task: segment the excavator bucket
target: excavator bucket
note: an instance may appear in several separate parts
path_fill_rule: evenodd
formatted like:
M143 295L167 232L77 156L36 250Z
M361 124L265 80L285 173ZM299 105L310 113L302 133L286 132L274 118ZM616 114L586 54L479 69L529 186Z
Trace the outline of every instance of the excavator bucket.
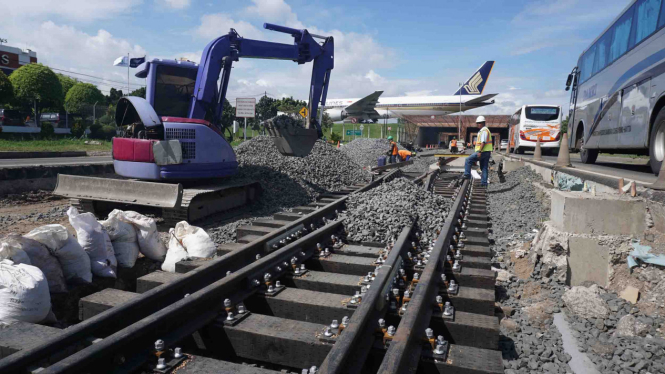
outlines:
M316 129L306 129L295 124L288 124L271 122L267 125L268 132L273 139L274 143L281 154L286 156L305 157L309 155L315 144L318 139L318 135Z

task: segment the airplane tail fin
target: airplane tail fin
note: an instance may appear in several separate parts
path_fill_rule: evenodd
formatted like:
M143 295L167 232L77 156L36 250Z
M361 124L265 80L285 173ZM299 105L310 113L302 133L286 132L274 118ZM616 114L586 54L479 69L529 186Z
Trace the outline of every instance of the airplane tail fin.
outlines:
M483 91L492 70L495 61L486 61L453 95L480 95Z

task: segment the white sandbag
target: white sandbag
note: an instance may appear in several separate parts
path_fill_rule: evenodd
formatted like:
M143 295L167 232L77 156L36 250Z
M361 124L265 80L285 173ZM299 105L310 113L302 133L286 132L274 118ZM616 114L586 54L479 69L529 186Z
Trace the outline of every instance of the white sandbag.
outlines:
M35 323L42 321L46 318L51 308L51 302L48 283L41 270L34 266L23 264L15 264L10 260L5 259L0 262L0 324L11 324L20 321Z
M128 222L124 216L124 212L116 209L110 213L107 220L100 222L107 232L111 240L115 256L119 266L123 267L132 268L137 260L139 248L136 230L132 224Z
M169 272L175 272L175 267L176 263L187 258L188 258L188 254L184 247L174 233L174 229L170 229L169 233L170 237L168 250L166 254L165 259L162 265L162 270Z
M115 278L117 264L110 238L102 226L91 212L79 214L76 208L70 207L67 213L71 225L76 230L78 242L90 258L91 269L93 274L102 277L106 277Z
M32 265L31 261L27 253L17 246L10 245L9 243L5 242L5 237L0 244L0 260L8 259L17 264L23 264Z
M63 270L57 258L42 244L34 240L23 237L17 234L9 234L0 240L2 243L0 245L10 247L15 250L25 253L29 262L17 261L15 256L12 260L15 264L20 263L28 264L36 267L40 269L46 278L48 282L50 293L64 293L68 291Z
M147 257L156 261L164 261L167 252L164 244L160 239L155 220L133 211L124 211L123 215L126 220L135 226L137 230L137 236L140 252Z
M216 246L206 231L198 227L190 225L185 221L181 221L176 224L174 232L175 236L183 245L189 257L208 258L213 257L216 252Z
M67 230L64 226L57 224L49 224L34 229L23 237L34 240L46 246L50 253L56 257L62 268L63 273L67 281L75 281L79 280L88 283L92 282L92 278L90 258L77 241Z

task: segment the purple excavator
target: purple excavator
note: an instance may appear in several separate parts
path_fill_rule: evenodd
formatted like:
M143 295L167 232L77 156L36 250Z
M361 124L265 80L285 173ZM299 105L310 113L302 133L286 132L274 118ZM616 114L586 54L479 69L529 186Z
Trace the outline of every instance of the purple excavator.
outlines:
M331 72L334 66L334 41L332 37L322 37L309 32L266 23L263 28L289 34L295 39L292 45L241 38L234 29L209 43L203 51L200 64L187 61L154 59L143 64L136 77L146 78L146 98L127 96L117 102L115 118L117 126L126 129L125 136L113 138L113 159L115 173L127 179L86 177L60 174L54 194L71 198L71 203L82 211L101 212L111 208L135 205L160 208L166 221L176 222L182 220L194 221L209 215L247 204L260 194L259 183L234 184L219 179L237 174L238 166L234 151L223 135L220 121L233 62L243 58L289 60L302 64L313 61L313 66L308 104L309 114L304 127L295 125L281 126L268 122L267 129L280 153L287 156L306 157L322 134L317 115L319 103L324 106Z

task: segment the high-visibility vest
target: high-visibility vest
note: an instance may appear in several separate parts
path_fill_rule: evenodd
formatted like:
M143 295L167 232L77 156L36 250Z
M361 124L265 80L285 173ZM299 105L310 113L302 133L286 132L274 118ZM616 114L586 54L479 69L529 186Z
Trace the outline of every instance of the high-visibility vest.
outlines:
M398 153L401 158L406 159L407 156L411 156L413 154L409 151L405 150L399 150L399 152Z
M491 133L487 127L483 127L479 132L475 148L475 151L485 152L489 151L489 152L493 151L493 149ZM480 146L481 142L480 141L481 133L484 131L488 132L487 133L487 139L484 146L481 151Z
M398 148L396 143L395 142L391 142L392 151L392 155L397 155L398 153Z
M456 147L457 145L457 140L453 139L452 141L451 139L451 145L452 147Z

